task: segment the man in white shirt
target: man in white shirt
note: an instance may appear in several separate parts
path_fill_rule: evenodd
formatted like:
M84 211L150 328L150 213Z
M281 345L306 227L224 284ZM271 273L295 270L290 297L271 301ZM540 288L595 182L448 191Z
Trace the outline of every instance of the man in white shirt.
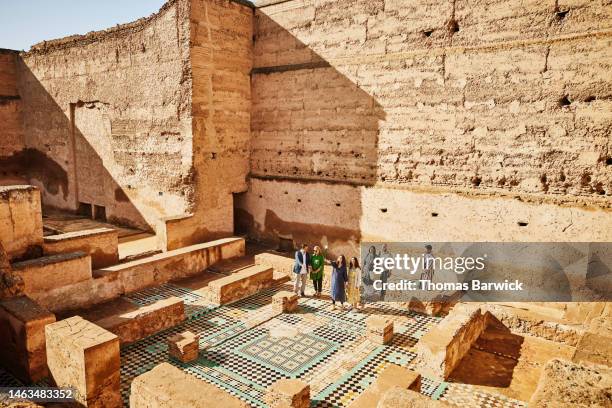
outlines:
M308 244L303 244L300 250L296 251L295 256L295 261L293 271L295 275L294 280L294 292L297 294L301 294L301 296L305 296L305 290L307 282L310 269L310 255L308 252Z

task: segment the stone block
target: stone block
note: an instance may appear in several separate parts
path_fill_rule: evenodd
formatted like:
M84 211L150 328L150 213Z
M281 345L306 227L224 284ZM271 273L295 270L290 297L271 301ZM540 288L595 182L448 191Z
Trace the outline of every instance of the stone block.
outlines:
M367 408L374 407L381 399L384 394L389 390L395 387L402 389L408 389L419 392L421 387L421 375L404 367L392 364L384 369L373 383L361 394L353 402L350 406L352 408Z
M597 407L602 408L612 406L610 391L612 387L612 370L604 367L593 368L558 359L548 361L542 372L536 389L529 402L529 408L578 407Z
M380 316L371 316L366 319L366 336L372 341L379 344L388 344L392 340L393 336L393 332L394 326L393 321L387 318Z
M168 349L169 355L182 362L189 362L198 358L199 352L199 336L189 331L186 331L181 333L173 335L167 339Z
M222 260L244 255L244 238L226 238L168 251L148 257L103 268L96 271L96 277L113 276L120 280L125 292L127 293L139 290L149 286L161 284L169 281L196 275L217 262Z
M45 326L56 321L55 315L44 308L26 296L14 297L0 301L0 339L2 339L2 346L0 346L0 363L24 383L34 382L46 377L48 373L46 361Z
M120 392L120 347L119 338L112 333L78 316L75 316L55 323L49 324L45 327L47 355L47 362L51 379L58 387L75 387L77 403L89 407L122 407Z
M274 283L273 276L273 268L263 265L255 265L225 277L212 281L207 288L210 300L219 304L224 304L239 300L258 292L263 289L270 287Z
M443 408L447 407L450 408L452 405L442 401L432 399L412 390L398 387L394 387L384 393L377 405L372 405L372 407L381 408L404 408L408 407L415 408ZM349 406L353 408L353 404Z
M27 254L34 247L42 247L43 239L42 214L40 192L36 187L27 185L17 185L13 186L0 186L0 239L11 260L17 259Z
M184 301L177 297L170 297L139 308L136 310L107 317L97 321L96 324L118 336L122 344L136 341L168 328L178 325L185 320Z
M298 306L298 301L299 297L295 293L287 291L282 291L277 293L272 296L272 307L275 312L278 313L292 312L296 310Z
M266 404L271 408L306 408L310 407L310 385L298 379L281 379L270 385L266 391L265 400Z
M423 336L416 345L418 357L418 363L423 373L446 379L485 329L486 319L479 308L471 305L459 304L436 326Z
M151 370L135 378L131 383L130 408L175 408L179 407L200 408L218 407L229 408L247 408L248 405L230 394L212 385L198 379L167 363L163 363L158 365Z
M82 252L75 252L62 254L46 256L12 264L13 271L19 275L24 280L24 292L36 298L36 294L45 292L65 286L92 279L91 261L89 256Z
M603 366L612 367L612 337L605 336L590 332L586 332L580 339L576 348L572 361L577 363L601 365Z
M119 262L118 241L118 231L111 228L97 228L86 230L76 231L62 234L52 235L44 237L44 253L50 255L80 251L86 253L91 257L92 267L95 269L117 264Z

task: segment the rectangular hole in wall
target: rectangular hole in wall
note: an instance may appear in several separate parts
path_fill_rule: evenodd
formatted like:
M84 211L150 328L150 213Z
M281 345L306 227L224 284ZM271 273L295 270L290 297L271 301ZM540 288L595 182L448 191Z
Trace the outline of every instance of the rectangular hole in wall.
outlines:
M100 221L106 222L107 221L105 208L104 206L94 205L94 219Z
M287 238L279 237L279 251L284 252L292 252L294 249L294 244L292 239L291 238Z
M92 205L88 203L80 202L79 201L79 206L77 211L78 215L80 215L84 216L88 218L92 218Z

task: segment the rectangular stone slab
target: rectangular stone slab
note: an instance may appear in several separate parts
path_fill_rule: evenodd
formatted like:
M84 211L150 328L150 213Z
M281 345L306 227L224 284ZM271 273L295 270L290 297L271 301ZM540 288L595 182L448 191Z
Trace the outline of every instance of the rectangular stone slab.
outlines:
M177 297L170 297L139 308L133 311L107 317L97 321L96 324L115 334L119 337L122 344L136 341L163 330L177 325L185 320L184 301Z
M529 408L572 407L610 407L610 389L612 389L612 369L600 367L601 368L590 367L559 359L552 359L547 363L542 372L536 389L529 402Z
M0 352L0 363L10 371L18 378L26 383L38 381L47 376L48 372L46 361L45 326L56 321L55 315L26 296L21 296L0 301L0 337L1 341Z
M29 247L36 246L42 246L43 240L43 231L40 193L37 187L27 185L15 185L11 186L0 186L0 240L8 254L10 259L14 260L22 256L27 252Z
M211 300L220 304L224 304L239 300L255 293L273 284L273 268L263 265L256 265L235 273L229 276L221 278L211 282L207 288L211 297Z
M248 405L230 394L212 385L198 379L167 363L162 363L145 373L137 377L131 383L130 408L176 408L180 407L199 408L221 407L226 408L246 408Z
M47 361L51 378L58 386L75 388L77 392L77 401L81 404L88 407L122 407L120 392L120 349L119 338L112 333L78 316L75 316L58 322L45 326L47 354Z
M111 228L98 228L71 232L44 237L44 252L49 255L70 252L80 251L90 255L93 269L117 264L119 260L118 243L118 231Z
M470 305L461 304L456 306L451 311L441 322L422 337L415 347L418 355L418 364L427 374L446 379L485 329L486 321L485 316L481 312L480 308Z
M408 389L419 392L421 385L421 375L404 367L393 364L391 364L382 371L378 377L350 406L352 408L366 408L375 407L387 391L395 387L403 389Z
M92 279L91 261L90 257L83 252L72 252L61 254L51 255L16 263L12 265L14 271L21 276L24 282L24 293L35 296L39 293L48 291Z

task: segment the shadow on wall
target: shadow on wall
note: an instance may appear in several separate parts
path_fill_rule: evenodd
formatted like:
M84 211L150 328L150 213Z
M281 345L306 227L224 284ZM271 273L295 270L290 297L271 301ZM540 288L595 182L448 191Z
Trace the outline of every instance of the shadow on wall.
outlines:
M327 244L337 252L357 253L361 234L359 224L362 212L361 186L373 186L377 180L379 122L385 120L385 112L375 99L346 75L357 77L357 66L350 66L345 73L336 68L263 12L257 12L255 22L257 36L264 32L267 37L265 42L289 46L290 50L267 59L265 53L272 54L263 45L259 50L256 38L255 67L252 72L252 97L251 136L252 140L250 190L237 196L235 202L235 217L236 233L247 233L254 239L271 242L290 240L296 245L303 242ZM318 220L320 214L326 214L325 219L336 218L334 225L321 224ZM334 184L333 196L325 187ZM267 202L274 202L274 210L267 208ZM258 51L265 55L258 58Z
M23 178L40 188L44 207L65 210L82 210L89 205L88 213L93 208L99 219L122 225L148 230L152 229L139 210L105 166L105 162L114 161L113 151L103 144L110 143L104 134L106 123L110 124L105 116L105 111L108 107L96 101L91 102L75 101L65 108L68 114L58 104L27 66L20 61L20 82L28 85L20 88L23 105L23 118L28 117L27 123L23 120L26 148L6 157L0 157L0 167L5 178ZM96 125L87 127L89 138L85 137L80 127L88 123ZM92 146L89 140L99 142L101 146ZM100 157L99 150L105 154L106 158Z

